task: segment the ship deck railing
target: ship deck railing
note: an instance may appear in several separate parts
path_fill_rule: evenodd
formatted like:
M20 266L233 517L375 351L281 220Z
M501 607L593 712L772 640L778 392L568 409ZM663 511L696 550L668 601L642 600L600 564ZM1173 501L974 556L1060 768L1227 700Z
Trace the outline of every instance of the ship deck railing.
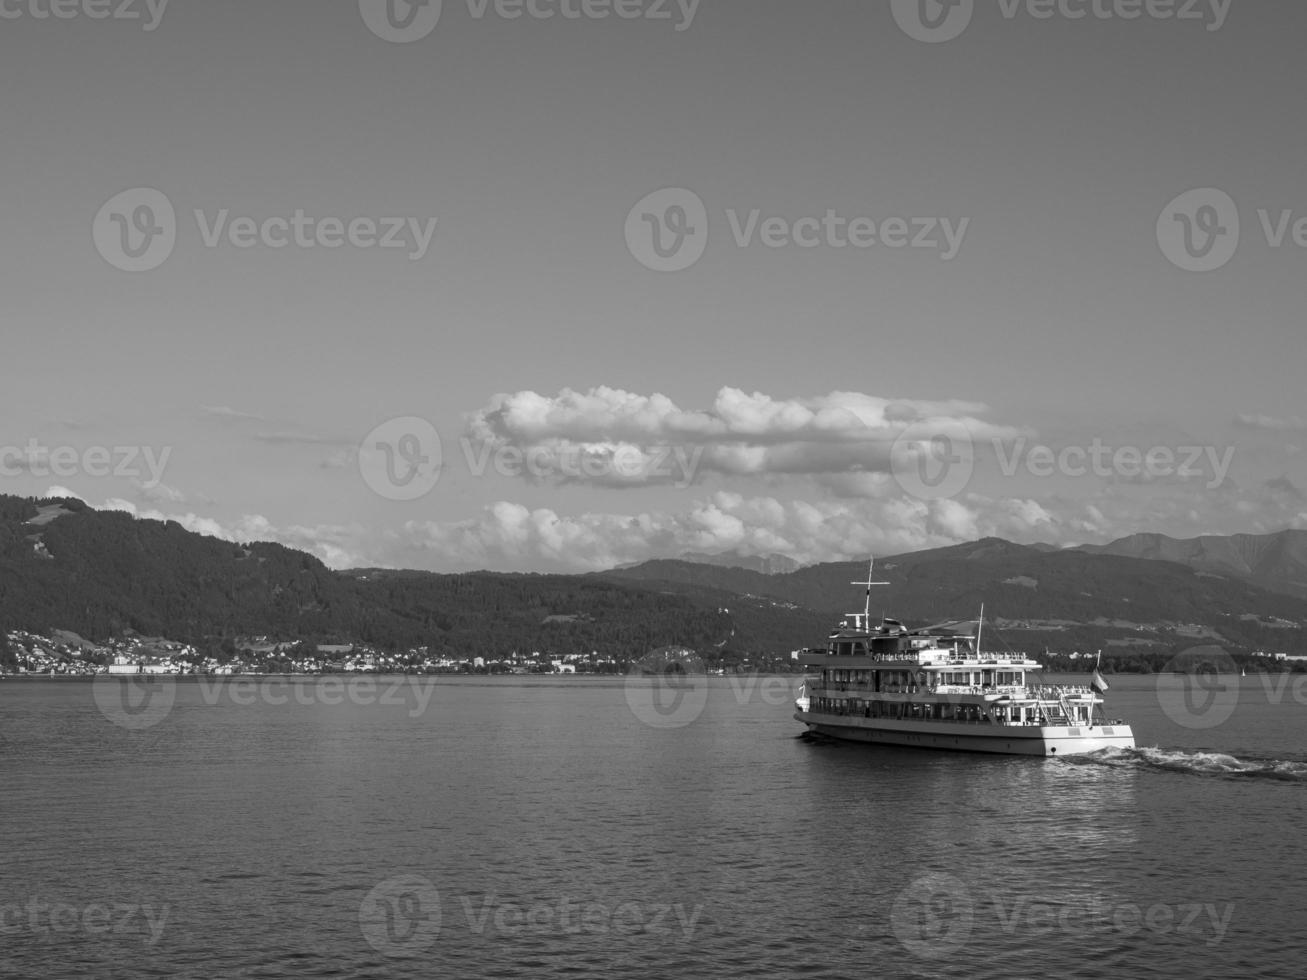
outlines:
M1016 699L1040 701L1056 701L1068 696L1094 695L1093 689L1083 686L1041 686L1037 687L1011 686L983 686L942 684L932 688L917 684L909 684L906 690L890 691L885 690L875 691L871 682L826 682L810 679L805 682L805 691L810 697L824 692L878 694L991 695L1007 695Z
M1018 719L994 719L986 715L963 718L938 718L875 716L868 713L866 709L851 709L841 706L833 706L822 709L813 706L808 709L814 714L836 717L847 717L896 722L914 721L974 726L1028 728L1064 727L1071 728L1099 727L1103 725L1123 725L1125 722L1100 722L1092 727L1083 721L1076 721L1047 714L1042 717L1032 717L1023 721Z
M1031 662L1023 657L998 658L991 655L977 655L973 654L964 656L942 655L944 652L936 648L926 648L918 651L905 651L894 654L838 654L828 650L811 650L803 652L812 655L832 658L865 661L878 663L929 666L1025 666Z

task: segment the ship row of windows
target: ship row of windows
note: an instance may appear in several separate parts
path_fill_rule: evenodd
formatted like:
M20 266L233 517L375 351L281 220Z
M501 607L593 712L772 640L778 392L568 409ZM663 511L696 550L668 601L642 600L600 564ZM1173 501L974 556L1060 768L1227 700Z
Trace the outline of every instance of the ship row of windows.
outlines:
M925 703L909 702L865 701L854 699L819 698L813 699L811 710L822 713L873 718L952 721L970 723L991 723L982 706L975 704Z
M875 670L875 683L869 676L873 671L833 669L826 672L826 679L841 690L859 689L887 691L891 693L939 684L976 687L1007 686L1021 686L1024 681L1024 671L984 669L986 670L915 671L903 670Z
M1033 725L1070 722L1059 710L1051 712L1036 704L1011 704L991 705L988 712L981 704L958 704L943 702L866 701L858 699L840 699L816 697L811 699L810 711L823 714L874 719L935 721L978 724Z

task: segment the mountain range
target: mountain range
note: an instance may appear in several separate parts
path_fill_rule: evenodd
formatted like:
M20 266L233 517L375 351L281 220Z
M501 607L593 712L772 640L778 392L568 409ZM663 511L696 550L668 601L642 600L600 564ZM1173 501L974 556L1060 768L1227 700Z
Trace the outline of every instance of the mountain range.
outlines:
M77 500L37 500L0 496L0 631L66 629L101 641L131 631L215 647L249 635L368 643L391 649L422 647L463 656L538 650L557 653L596 651L634 657L664 645L681 645L725 655L778 654L820 643L842 613L862 610L866 562L826 563L787 570L770 555L748 568L732 567L743 555L712 556L716 561L661 560L585 575L457 574L372 569L333 571L311 555L270 543L238 544L192 533L175 524L91 509ZM1070 649L1160 653L1212 642L1237 650L1278 650L1307 653L1307 595L1303 594L1303 531L1277 535L1198 539L1197 543L1140 535L1106 546L1069 549L1021 545L995 538L876 560L870 608L913 626L975 619L984 604L989 643L1019 650Z
M1246 580L1271 591L1307 598L1307 530L1291 530L1262 535L1205 536L1182 540L1159 534L1135 534L1102 546L1086 545L1079 548L1083 552L1179 563L1191 568Z
M1245 573L1221 572L1157 558L1021 545L993 537L976 542L877 559L873 575L886 583L871 588L871 610L914 625L979 618L982 603L991 622L1014 649L1186 648L1202 640L1245 650L1307 651L1307 598L1293 594L1292 579L1276 581L1274 591ZM868 565L863 562L825 563L770 577L747 569L662 560L600 574L604 579L630 581L685 594L711 588L821 612L830 620L863 606Z
M1134 534L1103 545L1083 545L1067 549L1044 543L1029 545L1032 550L1043 552L1072 551L1178 563L1194 569L1245 580L1271 591L1307 599L1307 530L1290 529L1265 535L1242 534L1227 536L1208 535L1190 539L1178 539L1155 533ZM714 554L688 553L679 556L681 561L744 569L771 575L791 573L803 567L797 560L783 555L746 555L737 550Z
M781 554L747 555L735 550L712 554L688 552L681 555L679 560L694 563L746 569L768 575L788 574L804 566L795 559Z

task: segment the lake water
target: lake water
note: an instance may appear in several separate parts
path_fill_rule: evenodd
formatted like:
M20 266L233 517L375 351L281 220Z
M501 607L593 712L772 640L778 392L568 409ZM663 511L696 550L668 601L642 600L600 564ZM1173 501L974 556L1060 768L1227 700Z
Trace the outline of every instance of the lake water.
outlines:
M0 976L28 978L111 977L585 977L684 980L688 977L1303 977L1307 968L1307 891L1302 840L1307 787L1307 685L1232 678L1199 692L1151 677L1113 677L1108 713L1133 722L1140 749L1081 759L1039 759L807 744L790 714L796 679L701 678L679 693L619 678L394 679L209 682L0 681Z

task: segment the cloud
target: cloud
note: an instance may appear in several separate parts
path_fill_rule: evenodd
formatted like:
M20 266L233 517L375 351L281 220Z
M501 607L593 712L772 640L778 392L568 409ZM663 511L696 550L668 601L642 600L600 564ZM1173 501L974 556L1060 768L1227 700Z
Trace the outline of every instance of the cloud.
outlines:
M98 427L104 420L93 421L64 417L55 420L58 425L68 430L75 431L83 431L92 430Z
M392 565L459 571L486 568L508 571L591 571L689 552L783 553L806 563L848 560L947 546L993 536L1025 544L1046 543L1064 546L1110 541L1140 531L1156 531L1186 538L1206 533L1229 534L1252 529L1258 534L1307 524L1301 496L1279 481L1250 490L1197 491L1142 501L1126 488L1108 488L1091 500L1062 497L992 497L972 492L957 498L926 501L907 497L812 500L790 500L720 491L695 501L684 511L566 514L507 501L497 502L470 519L454 522L410 522L383 544Z
M804 562L849 560L949 545L994 534L1025 541L1059 539L1080 532L1086 521L1068 522L1032 501L986 499L923 501L906 499L817 502L746 496L723 491L712 494L682 513L648 512L637 514L588 513L566 517L549 508L532 509L505 500L489 506L473 519L453 523L409 522L399 537L410 550L401 557L401 564L467 569L587 571L690 552L740 551L746 554L783 553Z
M322 469L343 469L355 465L358 457L358 451L357 447L337 449L328 454L320 464Z
M566 388L554 397L528 391L499 395L469 418L465 437L483 451L511 450L536 462L522 471L526 476L553 482L589 482L603 486L690 485L710 473L732 476L797 475L807 476L889 472L894 442L917 424L965 431L976 440L1017 437L1019 430L980 420L987 407L975 402L890 399L857 392L834 392L816 397L781 399L728 387L720 389L710 407L686 411L661 394L647 396L600 386L583 393Z
M1307 495L1290 480L1284 476L1267 480L1264 486L1267 491L1276 496L1283 495L1287 498L1294 501L1301 501L1307 499Z
M200 413L209 417L235 420L258 421L265 421L261 416L240 411L227 406L200 406Z
M132 481L139 497L148 502L156 504L181 504L186 502L186 494L180 490L162 483L151 486L138 481Z
M1242 427L1274 432L1307 432L1307 420L1300 417L1278 418L1261 414L1241 414L1235 419L1235 424Z
M352 445L351 441L340 438L286 431L280 432L261 432L254 435L255 440L273 445L346 446Z
M992 536L1027 544L1041 542L1063 545L1106 542L1139 531L1157 531L1178 537L1251 531L1259 533L1307 525L1302 492L1286 480L1276 479L1245 491L1229 485L1216 492L1194 490L1143 501L1127 487L1108 487L1092 499L1000 497L969 493L953 499L927 501L906 497L831 499L793 499L719 491L691 501L683 510L566 513L507 500L496 501L465 520L412 521L398 527L278 524L258 514L223 520L191 512L140 506L122 498L106 501L100 508L124 511L140 518L175 521L189 530L236 542L273 541L314 554L332 567L405 567L447 572L479 570L581 573L690 552L783 553L806 563L861 559L951 545ZM72 495L65 487L50 487L49 495Z
M339 437L327 436L303 431L292 421L270 420L264 416L248 413L226 406L201 406L201 413L207 417L235 422L256 422L287 427L256 432L250 436L254 441L276 446L319 446L355 448L353 440Z

